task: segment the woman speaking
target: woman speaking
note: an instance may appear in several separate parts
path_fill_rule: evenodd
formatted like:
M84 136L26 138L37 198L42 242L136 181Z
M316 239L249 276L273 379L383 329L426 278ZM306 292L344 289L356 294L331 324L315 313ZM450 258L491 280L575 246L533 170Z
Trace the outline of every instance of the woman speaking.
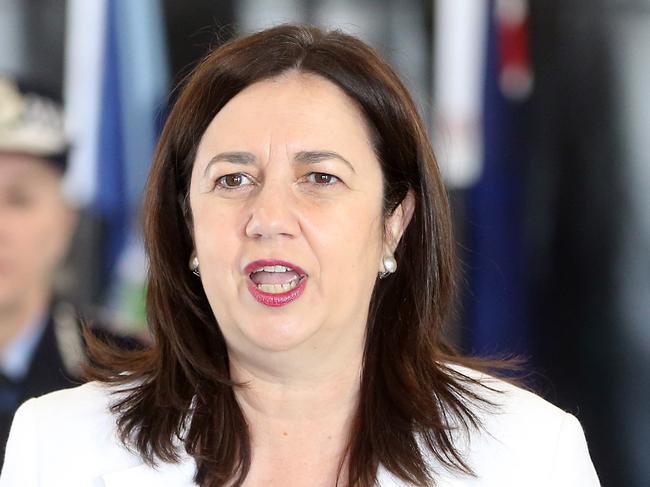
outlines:
M151 169L144 207L144 233L149 262L147 312L154 343L147 351L122 353L96 342L93 383L30 400L19 409L13 424L0 486L363 486L540 486L593 487L599 485L578 420L532 394L486 373L499 365L459 356L443 340L443 329L454 294L454 259L448 202L424 126L407 91L392 69L365 43L338 31L326 32L310 26L282 25L230 42L210 53L185 81L164 128Z

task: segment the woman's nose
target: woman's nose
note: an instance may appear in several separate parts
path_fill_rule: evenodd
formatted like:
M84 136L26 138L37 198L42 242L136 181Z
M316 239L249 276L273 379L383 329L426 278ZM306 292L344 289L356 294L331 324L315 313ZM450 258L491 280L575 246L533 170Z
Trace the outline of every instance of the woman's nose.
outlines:
M250 216L245 228L246 236L253 238L275 238L279 237L294 238L300 234L300 227L296 212L296 205L295 198L290 189L285 187L279 182L274 183L270 182L263 185L253 198L250 208Z

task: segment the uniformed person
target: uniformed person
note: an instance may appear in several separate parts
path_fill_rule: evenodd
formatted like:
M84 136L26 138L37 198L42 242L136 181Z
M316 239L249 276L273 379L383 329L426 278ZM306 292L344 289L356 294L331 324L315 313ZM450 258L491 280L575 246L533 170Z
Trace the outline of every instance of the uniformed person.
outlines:
M42 90L31 90L7 77L0 77L0 453L2 457L13 415L18 406L28 398L77 384L85 356L80 324L74 307L53 296L54 273L65 258L77 219L76 211L67 203L62 193L62 179L65 169L66 140L64 135L62 106L55 98L44 94Z

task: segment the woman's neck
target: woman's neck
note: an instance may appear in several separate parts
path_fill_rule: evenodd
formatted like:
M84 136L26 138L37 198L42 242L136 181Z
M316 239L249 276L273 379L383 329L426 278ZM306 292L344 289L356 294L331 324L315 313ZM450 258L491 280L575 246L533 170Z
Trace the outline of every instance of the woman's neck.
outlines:
M304 377L297 376L294 369L291 375L283 377L248 368L235 360L231 360L231 378L244 385L235 388L235 394L249 426L253 456L252 468L246 485L319 485L323 480L323 485L333 485L332 480L336 478L339 465L344 458L349 439L350 427L357 408L360 385L361 361L361 356L356 363L343 363L335 370L316 376L306 368Z
M231 380L243 385L235 388L235 392L237 399L245 414L251 414L256 418L268 421L281 422L311 421L338 415L347 417L356 407L360 384L361 361L342 363L337 369L324 371L320 375L308 370L301 376L296 374L294 369L290 375L281 376L267 373L245 365L235 360L231 360Z

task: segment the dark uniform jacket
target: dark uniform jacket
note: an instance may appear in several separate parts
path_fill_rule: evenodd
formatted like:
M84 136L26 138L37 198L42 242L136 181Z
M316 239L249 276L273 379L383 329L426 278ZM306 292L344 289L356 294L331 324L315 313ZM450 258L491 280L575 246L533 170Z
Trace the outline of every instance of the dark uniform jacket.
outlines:
M26 376L20 382L15 382L0 372L0 468L4 457L4 450L15 411L25 400L57 390L76 386L82 383L81 376L81 366L86 358L80 323L75 309L67 303L57 302L51 306L46 325L39 341L34 350ZM133 340L114 336L109 332L98 328L92 330L101 338L105 338L131 348L137 346L137 342Z

